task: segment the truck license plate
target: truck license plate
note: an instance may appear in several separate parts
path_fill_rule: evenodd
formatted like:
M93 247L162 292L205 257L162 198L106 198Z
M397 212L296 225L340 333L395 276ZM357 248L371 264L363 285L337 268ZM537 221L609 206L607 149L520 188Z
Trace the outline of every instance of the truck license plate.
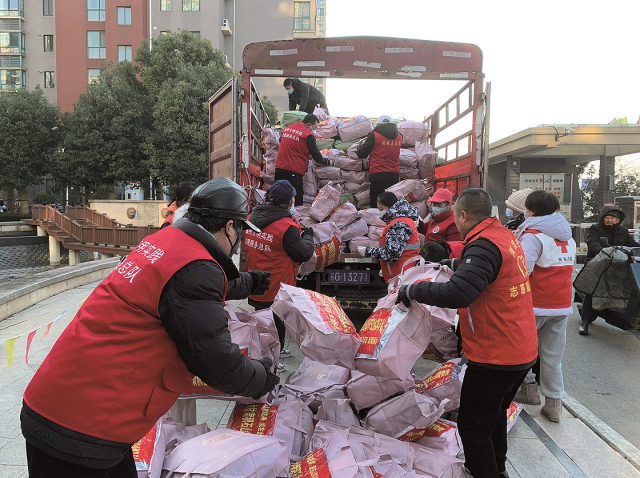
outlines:
M370 271L353 271L337 270L335 271L328 271L328 282L336 284L370 284Z

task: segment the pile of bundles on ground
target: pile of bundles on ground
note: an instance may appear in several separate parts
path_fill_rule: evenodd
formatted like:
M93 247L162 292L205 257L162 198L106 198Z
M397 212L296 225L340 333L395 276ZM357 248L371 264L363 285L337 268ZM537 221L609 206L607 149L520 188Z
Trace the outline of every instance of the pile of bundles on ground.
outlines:
M372 121L363 116L359 116L345 120L327 116L319 107L314 113L322 120L315 132L318 145L324 155L333 161L334 166L321 166L310 160L308 170L303 179L304 195L304 205L296 207L297 218L303 226L313 228L316 253L312 259L300 267L300 276L304 276L338 260L340 252L357 252L357 246L373 247L379 245L379 237L386 224L380 219L376 204L370 204L370 184L368 180L369 158L361 159L356 155L356 150L365 137L373 128ZM395 193L398 198L405 197L418 212L421 217L425 217L428 211L427 204L437 154L428 143L429 127L422 123L398 120L398 129L403 135L403 145L400 155L400 182L386 190ZM268 190L273 183L280 136L275 128L264 127L262 136L264 144L263 190ZM303 120L305 112L292 111L283 113L281 120L283 126Z
M301 366L271 393L259 400L237 399L212 391L194 391L202 397L237 400L226 429L209 431L207 425L185 426L163 418L134 449L140 477L225 477L360 478L461 477L461 460L456 457L463 451L456 423L466 365L457 355L453 325L456 311L412 303L410 309L396 302L398 286L420 280L445 282L453 275L449 268L422 263L397 277L389 285L389 295L383 298L358 333L335 299L315 292L282 284L273 306L273 313L282 318L291 336L305 356ZM271 356L277 360L278 340L273 321L268 320L272 311L230 313L229 321L232 337L250 357ZM427 346L441 364L424 377L415 377L413 367ZM514 402L507 415L510 430L522 408Z

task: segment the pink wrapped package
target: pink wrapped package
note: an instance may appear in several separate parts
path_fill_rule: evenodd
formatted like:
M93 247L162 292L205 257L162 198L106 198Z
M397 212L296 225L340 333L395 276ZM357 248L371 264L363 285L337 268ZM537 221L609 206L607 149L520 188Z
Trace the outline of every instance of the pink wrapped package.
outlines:
M404 470L394 459L384 460L382 458L374 465L370 467L374 478L419 478L421 475L416 474L416 473Z
M402 165L400 167L400 172L399 176L400 180L404 180L419 179L419 171L414 167L410 167Z
M378 241L379 243L379 239L384 229L383 227L375 226L369 226L367 235L371 240Z
M365 190L360 192L359 192L354 195L356 199L358 208L360 209L364 208L369 205L370 205L370 192L369 190Z
M324 109L318 106L316 106L313 112L313 114L317 117L319 121L324 121L328 119L329 117Z
M439 403L448 398L449 402L445 408L445 413L460 407L460 397L462 384L467 366L460 361L463 359L453 359L443 364L438 367L416 384L415 392L436 399Z
M366 136L369 132L373 131L373 126L370 120L362 115L361 115L344 120L342 120L338 128L338 132L340 139L344 142L352 141L359 138Z
M520 404L515 402L511 402L509 409L507 411L507 432L509 432L513 427L519 415L524 408L524 406Z
M335 189L341 194L343 191L344 185L344 181L340 180L330 180L326 179L324 180L317 180L318 188L320 189L325 186L329 185Z
M310 216L317 221L324 221L328 215L335 210L339 203L340 192L328 184L321 189L311 205Z
M460 478L462 475L462 467L463 461L444 452L430 449L415 443L409 443L414 452L414 456L413 467L415 472L421 475L426 475L431 477L444 478Z
M419 202L414 202L410 203L411 206L417 209L418 213L418 214L421 218L425 218L426 217L428 213L428 209L427 205L425 201L417 201Z
M234 310L227 306L226 309L231 320L236 320L240 322L247 323L257 328L259 335L259 340L262 357L270 357L274 364L279 362L280 354L280 346L278 334L275 324L272 310L268 309L258 310L250 312L242 309Z
M265 126L262 130L262 140L265 146L265 149L267 152L272 151L279 151L280 140L279 142L280 137L279 133L273 129Z
M444 363L452 359L459 357L457 350L458 338L455 333L453 326L443 327L444 328L433 329L432 332L429 345L423 354L423 358L437 362ZM434 323L433 327L438 326Z
M289 465L286 446L284 442L276 438L268 436L258 436L234 430L224 429L218 429L187 441L178 446L164 461L163 469L168 471L167 476L172 478L188 476L226 478L238 477L269 478L285 475Z
M463 447L456 423L441 418L429 426L422 437L416 443L422 446L435 450L443 451L449 455L455 457L463 452Z
M322 156L327 157L330 159L334 160L340 157L343 157L343 151L338 149L323 149L319 152L321 152Z
M331 138L337 135L337 126L338 122L336 118L330 116L327 120L320 121L314 133L315 136L325 138Z
M316 292L282 284L275 300L272 309L283 321L292 338L305 356L327 365L338 365L351 369L355 368L355 355L362 342L355 328L336 300Z
M379 301L378 306L362 327L360 333L362 344L358 350L355 360L356 369L366 374L400 380L404 380L411 371L412 367L427 347L431 333L431 323L427 309L421 304L413 301L409 309L405 308L403 304L394 305L398 294L393 294Z
M399 199L405 197L408 202L424 201L429 199L429 190L425 183L416 179L411 179L409 180L404 180L386 189L385 191L394 193Z
M287 447L287 456L290 460L297 461L303 458L308 452L310 442L314 427L312 413L308 406L301 400L291 399L276 405L261 404L257 405L247 405L237 404L228 424L229 429L257 435L273 436L283 441Z
M360 183L368 182L368 173L364 171L341 170L341 179L345 181L345 182Z
M402 148L400 152L399 160L401 169L402 167L409 168L415 170L417 169L418 162L418 158L416 152L412 150Z
M139 478L160 478L164 458L177 446L184 442L210 431L206 423L198 425L186 426L184 424L175 422L169 418L165 418L159 420L145 436L132 447L137 472Z
M371 208L365 209L360 211L361 217L366 221L369 226L375 226L383 228L386 227L386 223L380 218L380 211L375 206Z
M347 149L347 156L350 158L359 160L361 159L357 156L356 152L358 148L365 140L365 138L362 138ZM368 162L369 156L367 156L367 168L364 168L368 170Z
M342 426L349 427L353 426L357 427L361 427L360 421L356 416L350 405L350 400L346 398L341 399L329 398L323 398L321 404L315 417L315 420L325 420Z
M398 130L403 136L403 145L413 146L418 142L424 142L429 140L429 127L424 123L409 121L398 123Z
M348 182L344 184L344 190L349 193L354 194L364 191L369 191L371 186L372 185L368 182L358 183L352 183Z
M311 215L307 215L305 216L301 216L299 220L300 224L304 227L311 227L319 223L319 222L314 219L309 216ZM310 203L309 206L303 206L309 209L310 207ZM315 260L314 263L315 265Z
M417 261L417 265L404 271L389 282L388 287L389 294L397 292L401 285L410 284L423 281L434 282L445 282L449 281L454 272L446 266L441 266L440 264L426 263L421 256ZM455 315L455 309L452 316L450 312L447 313L451 320L447 319L451 326ZM453 309L440 309L442 310L451 311Z
M314 170L314 174L318 180L337 180L341 178L341 171L339 168L330 166L316 166Z
M354 253L358 252L358 247L362 246L363 247L375 247L379 246L379 241L372 240L365 236L360 237L356 237L349 241L349 250Z
M318 193L318 188L315 182L315 181L312 183L308 182L304 182L303 185L303 191L304 195L313 196L314 196Z
M373 407L368 413L363 424L365 429L374 431L402 441L415 441L423 436L427 427L433 423L443 414L447 401L445 400L439 404L435 399L421 395L411 390L401 395L390 399Z
M354 221L341 229L342 241L348 241L356 237L363 236L368 233L368 227L366 222L362 218L358 218Z
M325 476L333 478L353 478L357 477L370 478L374 478L369 467L377 463L379 459L379 455L371 445L364 443L357 442L351 443L347 440L348 430L338 427L326 435L328 435L323 441L322 446L314 447L316 450L323 450L325 458L320 454L312 457L312 463L319 462L321 465L325 459L327 462L330 474ZM321 475L309 473L308 478L315 478ZM296 476L306 476L304 475L293 475Z
M303 197L303 205L310 207L315 199L315 196L311 196L305 195Z
M354 205L348 202L346 202L335 209L326 219L327 222L333 222L337 227L341 229L350 224L356 220L358 215L358 211ZM342 240L346 240L343 234L342 236Z
M334 160L334 166L338 167L342 170L357 171L362 171L362 160L358 159L354 159L349 157L337 156Z
M305 226L313 229L314 247L314 254L310 260L300 265L298 275L305 276L317 270L319 270L339 260L340 256L340 243L342 239L341 233L337 226L331 222L326 222Z
M360 410L372 407L390 397L399 393L405 392L415 387L415 382L412 372L403 380L398 380L366 375L356 370L351 372L351 379L346 385L346 390L349 397L356 410Z
M432 177L435 171L437 155L437 151L427 142L417 142L415 146L415 151L418 158L418 168L421 178L426 179Z

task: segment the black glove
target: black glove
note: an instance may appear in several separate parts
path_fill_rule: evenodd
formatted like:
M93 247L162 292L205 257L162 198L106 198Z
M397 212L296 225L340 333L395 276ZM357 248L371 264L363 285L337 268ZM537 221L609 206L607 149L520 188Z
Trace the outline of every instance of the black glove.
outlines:
M452 260L450 259L444 259L439 262L440 265L446 266L450 268L452 268Z
M269 288L271 282L269 278L272 272L266 271L248 271L252 278L253 283L251 291L251 295L263 295Z
M313 236L313 229L310 227L305 227L303 230L303 236Z
M409 290L410 285L402 285L399 290L398 292L398 296L396 302L397 305L401 302L408 308L410 307Z
M266 357L257 361L265 366L266 376L265 383L263 388L259 394L252 397L254 400L258 400L274 389L277 384L278 386L280 379L277 375L273 373L271 369L273 364L271 358Z

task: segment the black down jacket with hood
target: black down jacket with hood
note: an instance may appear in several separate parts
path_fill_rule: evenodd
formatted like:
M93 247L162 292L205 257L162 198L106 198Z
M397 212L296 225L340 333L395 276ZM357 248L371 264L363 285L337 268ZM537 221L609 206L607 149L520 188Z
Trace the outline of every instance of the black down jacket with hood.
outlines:
M604 217L614 212L618 214L620 218L620 223L624 223L625 215L619 208L612 206L606 206L600 211L598 223L591 226L588 231L586 239L588 248L587 258L590 259L596 256L603 248L600 239L602 237L606 237L608 241L609 246L617 246L640 247L640 244L631 237L627 228L619 224L611 226L606 226L604 222Z

